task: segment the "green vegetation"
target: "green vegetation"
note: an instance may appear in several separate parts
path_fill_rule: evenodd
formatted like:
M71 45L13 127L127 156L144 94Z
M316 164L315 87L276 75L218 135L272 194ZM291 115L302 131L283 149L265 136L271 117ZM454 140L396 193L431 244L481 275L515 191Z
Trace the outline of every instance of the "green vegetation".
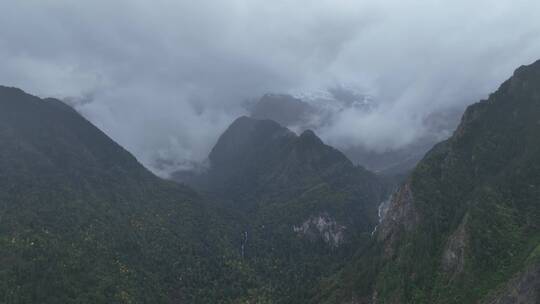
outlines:
M378 222L377 206L387 195L388 186L375 175L351 163L343 154L321 142L310 130L298 136L274 122L240 118L223 134L211 153L209 172L183 180L204 193L204 197L185 186L159 179L146 170L136 159L62 102L52 99L41 100L17 89L0 87L0 303L375 303L480 303L488 298L502 296L509 289L521 293L540 280L540 86L540 62L520 69L488 99L468 108L454 136L432 148L395 196L388 215L372 238L371 234Z
M354 296L358 298L372 298L375 294L379 303L476 303L518 273L529 266L537 253L540 235L540 61L530 66L521 68L488 99L470 107L463 116L462 122L452 138L434 148L417 167L410 178L415 211L420 220L412 231L401 232L397 242L374 242L372 250L358 256L355 262L334 279L335 285L347 280L353 281L340 288L326 287L321 296L328 303L339 303ZM463 241L463 260L456 259L455 265L444 260L444 255L450 253L459 255L461 251L451 250L460 236ZM382 251L389 246L393 248L393 254L388 255ZM367 276L374 276L374 281L362 279ZM378 265L375 271L368 264Z
M235 213L229 217L237 226L237 239L241 244L243 233L249 234L244 249L244 261L256 273L257 291L250 300L258 302L261 294L273 303L309 303L316 292L320 278L335 272L360 248L369 242L371 232L378 221L377 206L385 197L385 186L374 174L354 165L339 151L326 145L310 130L298 136L273 121L241 117L234 122L220 138L209 156L211 166L208 172L187 182L208 194L216 204L215 209ZM328 227L329 231L319 231L310 220L319 221ZM338 237L343 236L343 241L334 242L331 236L325 239L325 232ZM305 231L295 232L293 227L300 227L308 221Z
M242 295L250 285L242 268L236 262L239 258L226 238L228 229L198 195L185 187L158 179L141 166L134 158L70 108L56 100L41 100L16 89L0 87L0 303L168 303L172 301L194 303L215 303ZM237 285L229 285L229 280L236 281Z
M310 131L299 137L269 121L263 121L249 140L270 139L267 143L246 141L243 145L226 133L211 155L215 159L224 158L212 175L206 177L210 200L203 198L187 187L159 179L146 170L136 159L61 101L51 99L41 100L17 89L0 87L0 251L0 303L290 303L309 302L319 279L336 271L357 247L367 243L369 233L377 221L376 206L382 196L383 186L373 174L354 166L338 151L325 145ZM306 238L292 229L321 214L346 227L343 245L335 246L316 233ZM237 132L244 132L251 127L243 125Z

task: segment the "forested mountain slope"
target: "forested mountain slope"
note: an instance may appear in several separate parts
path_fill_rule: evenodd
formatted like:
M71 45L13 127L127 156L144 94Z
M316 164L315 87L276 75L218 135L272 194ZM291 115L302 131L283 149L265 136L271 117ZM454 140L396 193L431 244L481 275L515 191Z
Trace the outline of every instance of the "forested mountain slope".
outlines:
M540 287L540 61L520 68L487 99L471 106L466 111L458 128L450 139L435 146L420 163L409 178L394 195L390 208L376 234L375 240L368 249L358 253L355 259L340 273L324 281L319 296L312 302L319 303L538 303Z
M540 61L520 68L489 98L469 107L453 137L433 147L393 196L380 224L378 205L387 198L388 186L371 172L353 165L342 153L324 144L311 130L298 135L272 121L239 117L221 137L209 156L210 167L203 174L176 177L204 192L204 197L184 186L157 178L138 163L136 159L65 104L55 99L40 99L13 88L0 87L0 303L380 303L468 303L491 304L539 303L540 294Z
M217 303L224 299L237 297L243 291L227 284L230 278L242 282L230 262L238 254L229 251L225 230L195 192L185 187L158 179L138 163L136 159L69 107L55 99L40 99L13 88L0 87L0 303Z
M214 201L207 200L185 186L159 179L139 164L135 158L69 107L56 99L41 99L14 88L0 87L0 260L0 303L232 303L257 302L286 303L309 303L320 278L333 272L358 248L365 244L378 220L377 205L383 198L384 185L371 173L353 165L338 151L324 144L309 130L298 136L273 122L240 118L222 137L210 155L213 166L206 177L193 183L206 191Z
M240 117L222 134L209 156L210 167L205 173L184 181L209 195L223 214L228 214L231 219L231 226L237 226L241 253L246 261L254 270L260 280L261 287L252 301L270 300L276 303L308 303L320 278L335 271L355 251L366 244L378 220L378 205L385 199L386 185L374 174L353 164L339 151L323 143L313 132L309 130L297 135L273 121Z

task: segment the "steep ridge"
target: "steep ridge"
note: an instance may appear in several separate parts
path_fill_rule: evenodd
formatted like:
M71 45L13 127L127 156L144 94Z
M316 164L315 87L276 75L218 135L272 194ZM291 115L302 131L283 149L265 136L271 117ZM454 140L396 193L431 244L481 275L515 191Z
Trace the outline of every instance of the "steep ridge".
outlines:
M69 107L55 99L40 99L13 88L0 87L0 303L216 303L224 299L236 297L244 291L227 286L226 276L242 283L241 275L231 265L237 254L231 251L227 240L215 231L226 231L203 200L193 190L157 178L138 163L136 159Z
M355 166L339 151L325 144L310 130L305 131L299 136L271 120L258 120L246 117L239 117L221 136L209 155L210 169L192 180L183 181L209 193L214 198L245 212L257 212L277 204L283 207L292 207L305 210L304 220L312 213L330 213L332 217L339 216L346 224L359 227L361 231L368 231L376 225L378 218L376 205L383 199L384 186L377 176L361 167ZM309 206L300 207L303 201L311 201ZM324 195L339 195L336 197L324 197Z
M540 299L539 289L540 279L539 265L540 225L540 61L517 69L512 77L487 99L471 106L467 109L458 128L450 139L435 146L420 163L409 178L395 194L385 218L377 230L375 239L369 248L359 254L343 271L323 282L322 291L314 302L333 303L538 303Z
M384 198L385 185L374 174L360 167L354 166L341 152L324 144L310 129L298 135L270 120L258 120L240 116L222 135L209 155L210 167L208 171L194 179L183 181L205 192L215 201L222 214L229 214L232 224L237 226L241 253L247 263L254 269L261 284L257 294L265 297L248 298L249 301L271 300L276 303L307 303L319 278L334 271L353 252L367 243L371 232L378 222L377 206Z

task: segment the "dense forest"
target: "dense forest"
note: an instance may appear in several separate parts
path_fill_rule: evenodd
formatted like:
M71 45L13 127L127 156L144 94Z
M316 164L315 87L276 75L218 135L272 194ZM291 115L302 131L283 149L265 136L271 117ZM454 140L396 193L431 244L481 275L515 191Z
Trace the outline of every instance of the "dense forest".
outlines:
M324 303L329 304L366 303L487 303L491 304L538 303L540 296L540 61L520 68L494 94L467 109L454 135L433 147L406 178L383 177L352 163L343 153L325 144L312 130L299 135L271 120L240 117L223 133L211 151L207 170L194 173L176 172L169 181L153 175L129 153L70 107L57 99L41 99L14 88L0 87L0 303Z
M487 99L469 107L463 116L461 123L451 138L435 146L424 158L393 197L390 208L371 245L338 274L320 284L324 291L317 301L323 303L337 303L349 301L367 303L539 303L540 278L540 135L540 60L532 65L521 67Z

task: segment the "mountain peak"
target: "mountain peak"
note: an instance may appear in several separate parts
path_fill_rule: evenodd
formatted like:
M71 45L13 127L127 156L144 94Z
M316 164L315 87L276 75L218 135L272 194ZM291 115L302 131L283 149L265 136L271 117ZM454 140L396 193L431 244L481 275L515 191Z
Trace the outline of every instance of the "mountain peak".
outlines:
M301 133L300 137L299 137L301 141L306 142L310 142L318 144L324 144L320 138L315 134L315 132L309 129Z
M243 116L235 120L220 137L209 155L209 159L212 166L229 166L230 164L244 161L246 156L255 149L259 149L268 145L277 144L277 142L285 142L297 137L294 133L276 122L271 120L259 120Z
M282 125L287 126L293 125L304 121L314 110L309 104L302 100L286 94L266 94L260 98L260 99L250 110L250 116L257 119L270 119L275 121Z
M273 120L269 119L258 119L246 116L241 116L234 121L227 129L224 134L227 133L234 132L241 129L245 130L246 129L252 130L255 128L261 128L266 130L270 132L275 131L282 131L286 128L281 125L277 122Z
M322 183L333 184L341 183L345 184L352 183L350 179L376 179L371 173L354 167L343 153L327 145L311 130L306 130L299 136L272 120L260 120L242 116L235 120L220 137L209 155L210 166L208 171L187 183L214 193L220 193L220 197L231 197L231 199L250 201L255 194L265 193L269 195L274 195L286 191L298 193L316 184Z
M514 73L514 76L519 75L525 73L540 73L540 60L538 60L528 65L523 65L516 69Z
M56 99L42 99L14 88L0 87L0 199L1 203L0 240L0 260L10 262L0 265L1 279L0 294L8 296L11 302L60 303L65 302L98 303L113 299L115 294L125 293L136 302L161 303L173 287L181 290L193 288L193 283L202 279L199 290L207 290L214 281L216 269L197 263L193 256L203 256L207 250L219 251L218 247L209 248L225 239L206 240L209 236L206 222L212 215L203 208L204 203L191 189L164 181L153 175L137 162L135 158L67 105ZM89 284L89 282L114 282L110 284ZM35 267L36 263L42 265L46 271ZM207 300L216 304L218 298ZM117 267L125 267L125 271L120 272ZM129 277L120 274L129 272Z

